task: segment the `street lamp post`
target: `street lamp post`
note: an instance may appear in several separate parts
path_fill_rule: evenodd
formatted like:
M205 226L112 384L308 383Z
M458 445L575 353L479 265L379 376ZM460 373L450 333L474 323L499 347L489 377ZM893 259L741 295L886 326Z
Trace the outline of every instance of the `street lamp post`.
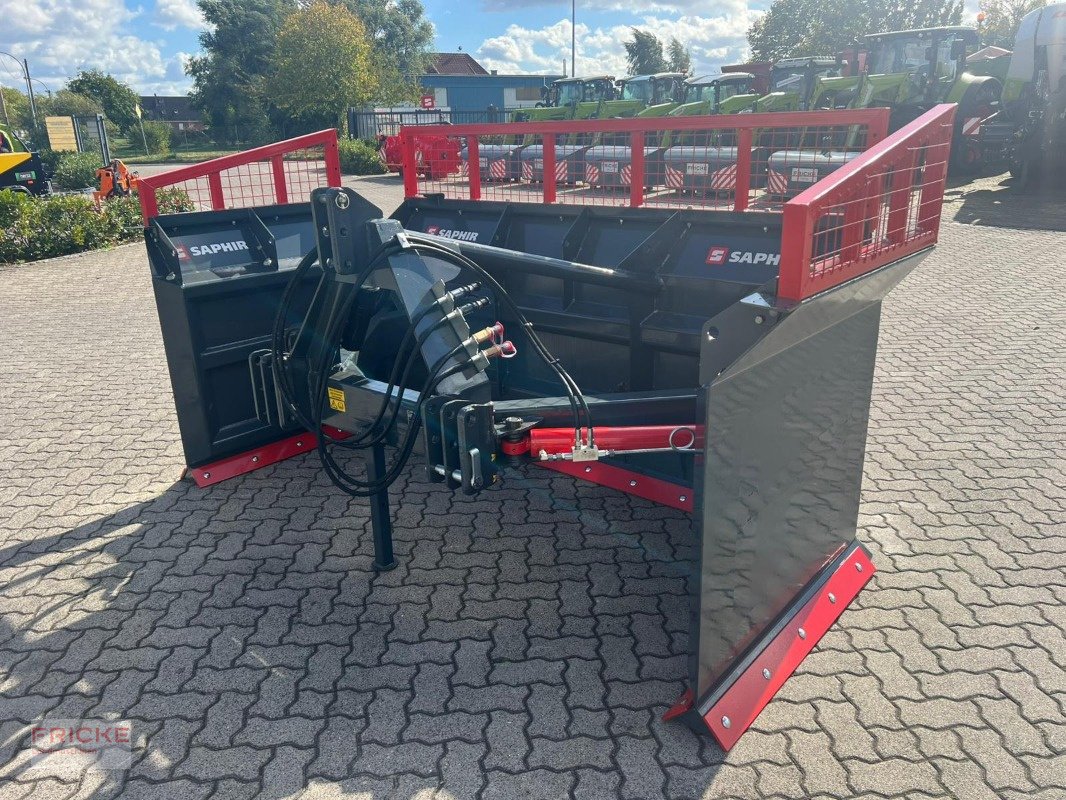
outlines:
M576 77L576 0L572 0L572 17L571 22L572 44L571 73L571 77Z
M37 126L37 115L35 101L35 96L33 91L32 82L28 66L28 61L25 59L19 59L12 54L5 51L0 51L0 55L5 55L14 59L19 65L22 68L26 83L32 124L35 129Z

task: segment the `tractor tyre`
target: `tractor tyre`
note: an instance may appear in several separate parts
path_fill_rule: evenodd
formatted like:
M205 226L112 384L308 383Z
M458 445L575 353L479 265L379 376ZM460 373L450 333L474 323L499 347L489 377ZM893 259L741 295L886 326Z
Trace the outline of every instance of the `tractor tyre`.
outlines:
M984 165L978 146L969 140L969 137L957 136L952 145L949 166L949 173L955 176L972 177L979 175Z

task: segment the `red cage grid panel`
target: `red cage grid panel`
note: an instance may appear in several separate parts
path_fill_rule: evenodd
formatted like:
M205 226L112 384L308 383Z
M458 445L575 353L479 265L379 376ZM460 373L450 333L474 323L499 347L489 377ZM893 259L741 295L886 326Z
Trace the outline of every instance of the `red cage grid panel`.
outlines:
M195 211L218 210L305 201L313 189L325 186L341 186L341 180L336 130L330 129L139 179L138 189L145 221L159 213L157 191L165 188L181 190L189 199Z
M854 111L517 123L495 125L425 126L401 130L406 196L440 194L446 198L600 206L669 206L724 209L777 208L830 172L886 137L888 117L884 108Z
M888 135L888 109L711 116L707 117L601 120L457 126L426 126L401 130L405 195L517 203L781 212L785 228L781 275L781 296L798 300L934 243L940 215L955 107L947 104L934 108L904 128ZM449 153L448 162L431 153Z

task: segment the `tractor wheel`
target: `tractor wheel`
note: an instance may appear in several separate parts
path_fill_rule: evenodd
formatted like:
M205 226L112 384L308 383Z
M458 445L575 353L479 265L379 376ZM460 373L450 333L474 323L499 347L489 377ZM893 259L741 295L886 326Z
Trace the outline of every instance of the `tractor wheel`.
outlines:
M24 186L15 184L17 185L13 185L0 188L0 190L10 191L14 193L24 194L29 195L33 195L32 191L28 188Z
M976 176L982 171L983 163L979 146L967 137L958 136L953 144L950 159L949 170L952 174L960 176Z
M1011 166L1011 174L1016 177L1016 182L1014 188L1018 191L1025 191L1031 189L1039 180L1039 160L1027 159Z

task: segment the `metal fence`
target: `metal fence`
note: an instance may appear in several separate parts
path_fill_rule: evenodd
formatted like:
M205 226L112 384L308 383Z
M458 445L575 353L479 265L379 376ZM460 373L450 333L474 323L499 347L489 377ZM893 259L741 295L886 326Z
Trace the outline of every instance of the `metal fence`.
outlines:
M325 130L138 179L138 191L145 223L159 214L157 190L173 187L180 190L188 196L196 210L217 210L306 201L312 189L324 186L341 186L341 177L336 129Z
M937 241L957 105L942 103L814 185L783 206L782 258L779 297L799 300L932 245Z
M691 117L507 123L498 125L405 126L401 135L406 196L438 194L454 198L602 206L670 206L737 210L756 209L779 210L782 204L887 136L888 114L886 108L849 111L805 112Z
M108 164L111 159L111 151L105 125L105 117L99 114L91 117L73 117L79 149L82 152L100 153L101 164Z
M783 212L779 297L797 301L934 244L939 226L955 110L953 103L935 107L903 129L888 136L888 109L656 119L629 119L458 126L405 127L401 133L405 195L520 203Z
M513 121L513 113L524 109L488 107L484 110L474 111L459 111L448 108L430 109L412 108L383 111L348 108L348 124L349 138L355 138L371 140L380 135L390 136L398 134L401 126L453 124L493 124Z

